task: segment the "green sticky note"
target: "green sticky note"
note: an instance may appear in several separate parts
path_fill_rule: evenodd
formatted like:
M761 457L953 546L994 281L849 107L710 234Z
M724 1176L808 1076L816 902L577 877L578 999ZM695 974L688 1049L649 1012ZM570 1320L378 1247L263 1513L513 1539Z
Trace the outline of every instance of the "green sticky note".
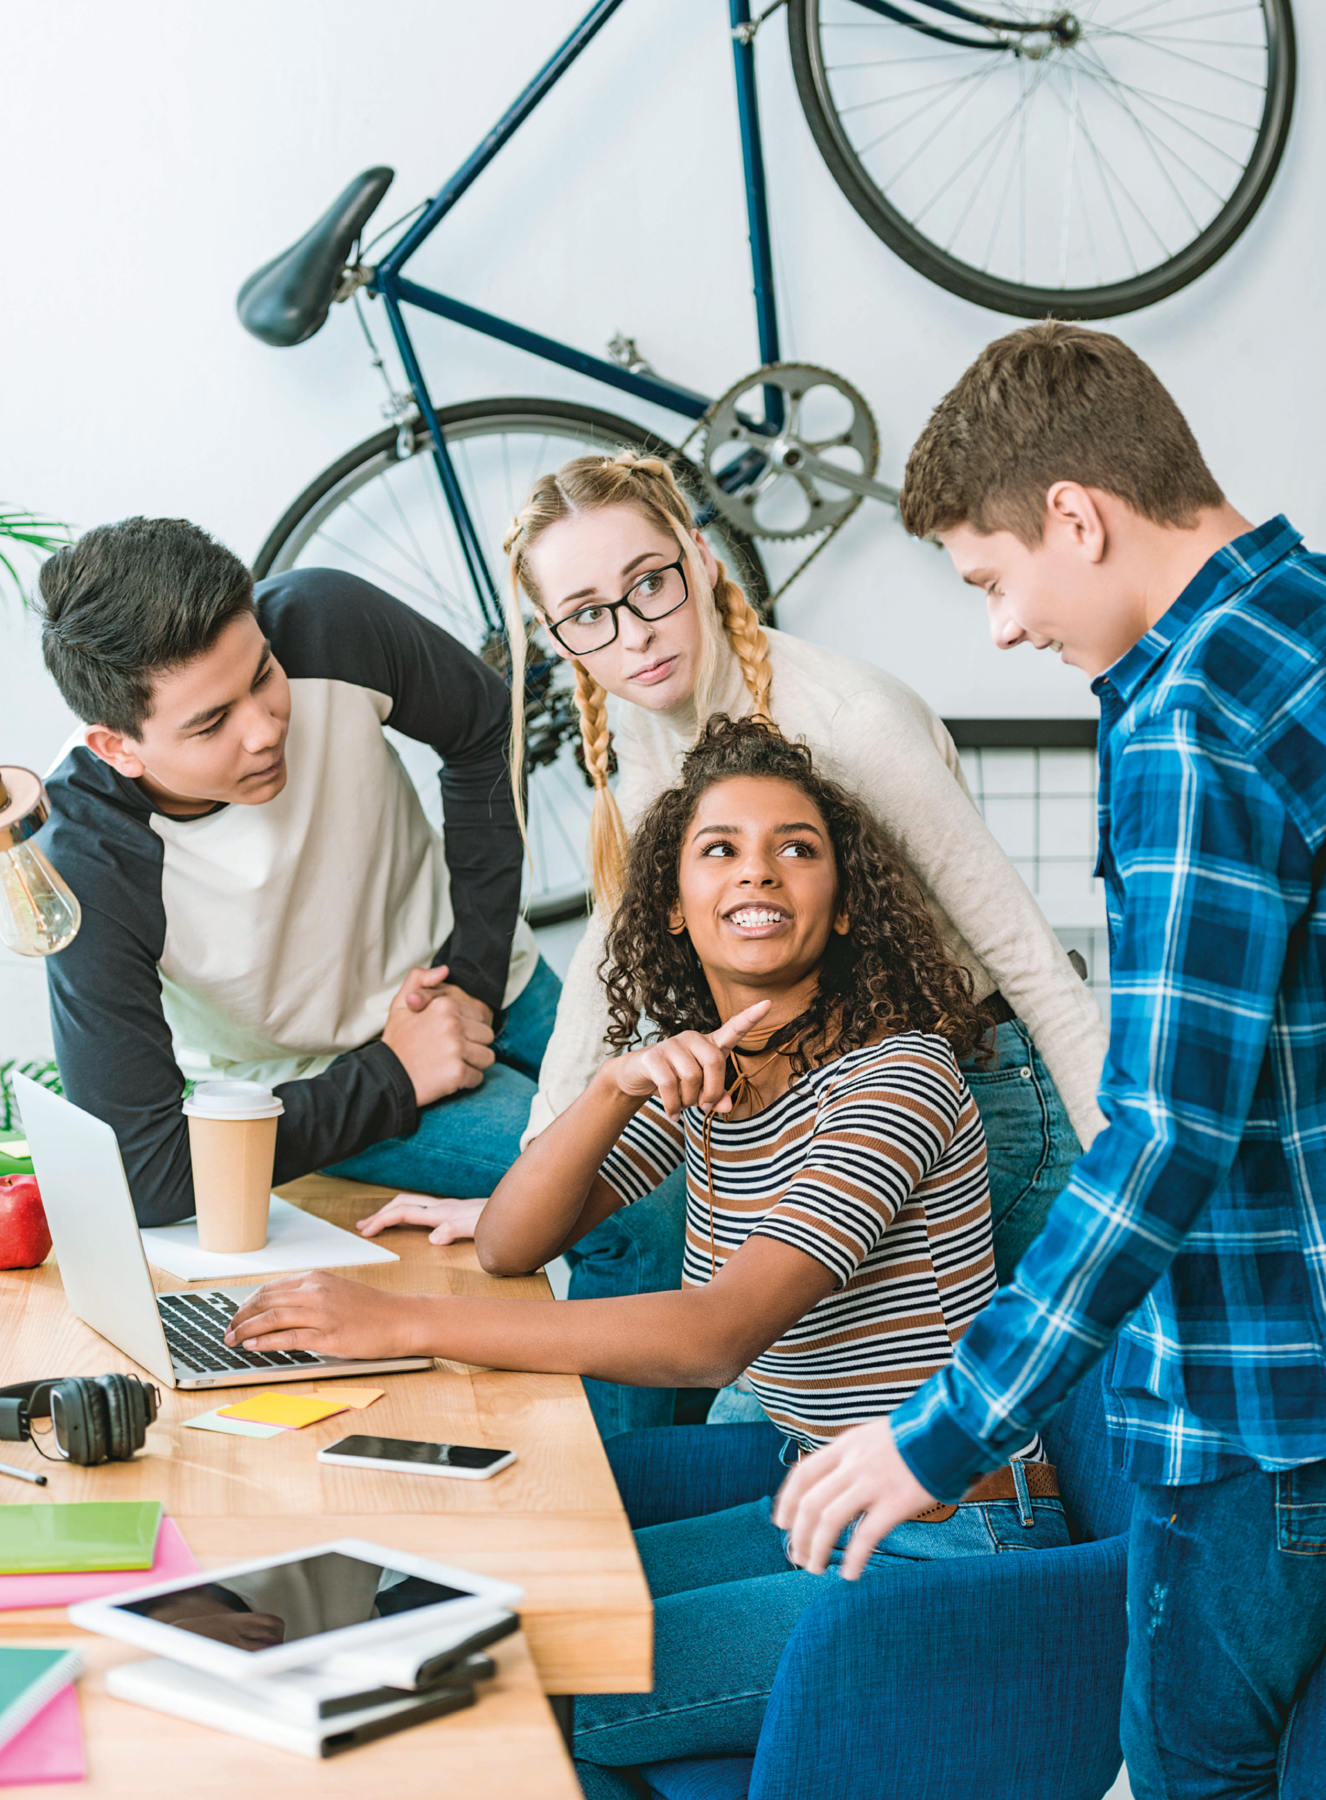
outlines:
M265 1438L288 1435L284 1427L227 1417L215 1410L192 1417L184 1422L186 1427L251 1438Z
M151 1569L162 1512L161 1501L129 1501L0 1505L0 1574L69 1573Z

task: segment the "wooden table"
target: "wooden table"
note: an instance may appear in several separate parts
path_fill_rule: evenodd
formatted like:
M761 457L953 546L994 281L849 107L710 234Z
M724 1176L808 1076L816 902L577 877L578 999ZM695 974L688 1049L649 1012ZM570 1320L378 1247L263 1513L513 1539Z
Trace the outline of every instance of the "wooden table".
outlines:
M551 1714L540 1694L647 1691L652 1683L652 1608L634 1544L578 1377L480 1370L440 1363L431 1371L371 1378L388 1391L362 1418L377 1433L516 1449L517 1463L485 1483L449 1481L320 1465L313 1453L346 1432L345 1414L280 1438L253 1440L182 1429L183 1420L243 1396L244 1389L162 1392L162 1412L135 1461L86 1469L46 1463L27 1445L4 1445L5 1459L49 1474L47 1490L2 1481L2 1501L160 1498L204 1567L340 1536L358 1536L512 1580L524 1587L523 1635L503 1649L497 1693L486 1689L478 1707L320 1765L139 1711L100 1696L97 1675L84 1681L92 1794L154 1793L139 1780L116 1786L112 1775L135 1741L171 1742L174 1789L191 1750L209 1775L224 1769L231 1792L263 1793L263 1778L337 1795L381 1773L401 1795L435 1791L453 1771L448 1745L456 1745L455 1773L478 1795L560 1796L578 1791ZM33 1271L0 1273L0 1367L5 1382L113 1371L145 1373L69 1313L54 1263ZM470 1243L438 1249L417 1229L396 1229L377 1240L400 1255L399 1263L351 1268L347 1274L387 1289L455 1295L493 1294L553 1301L543 1275L498 1282L481 1271ZM281 1190L285 1197L347 1228L393 1191L310 1176ZM63 1612L0 1613L0 1641L68 1641ZM118 1653L77 1632L99 1669ZM189 1287L153 1268L158 1291Z

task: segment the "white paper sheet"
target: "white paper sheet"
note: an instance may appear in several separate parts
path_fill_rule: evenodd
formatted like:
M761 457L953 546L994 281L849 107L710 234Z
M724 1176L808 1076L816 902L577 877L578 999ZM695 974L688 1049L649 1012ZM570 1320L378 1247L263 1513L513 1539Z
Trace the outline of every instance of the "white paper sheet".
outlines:
M271 1199L267 1243L262 1250L240 1253L207 1252L199 1247L196 1221L142 1230L141 1235L147 1261L179 1278L191 1281L319 1268L335 1268L399 1260L396 1254L370 1240L344 1230L273 1195Z

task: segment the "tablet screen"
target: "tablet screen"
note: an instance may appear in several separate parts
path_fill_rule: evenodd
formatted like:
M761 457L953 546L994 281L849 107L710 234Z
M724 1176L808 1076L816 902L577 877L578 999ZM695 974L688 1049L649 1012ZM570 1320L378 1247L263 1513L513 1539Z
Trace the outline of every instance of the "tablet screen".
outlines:
M224 1582L193 1581L147 1599L123 1604L119 1609L248 1652L264 1651L308 1637L458 1599L472 1598L470 1592L337 1552L325 1552L248 1573L226 1576Z

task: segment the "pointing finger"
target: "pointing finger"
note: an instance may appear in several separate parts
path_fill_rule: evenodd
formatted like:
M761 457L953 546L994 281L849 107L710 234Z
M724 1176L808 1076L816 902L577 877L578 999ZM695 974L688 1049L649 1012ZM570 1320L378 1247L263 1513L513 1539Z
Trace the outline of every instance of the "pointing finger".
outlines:
M748 1029L766 1015L772 1002L759 1001L741 1011L711 1034L711 1040L718 1049L727 1051L737 1044Z

